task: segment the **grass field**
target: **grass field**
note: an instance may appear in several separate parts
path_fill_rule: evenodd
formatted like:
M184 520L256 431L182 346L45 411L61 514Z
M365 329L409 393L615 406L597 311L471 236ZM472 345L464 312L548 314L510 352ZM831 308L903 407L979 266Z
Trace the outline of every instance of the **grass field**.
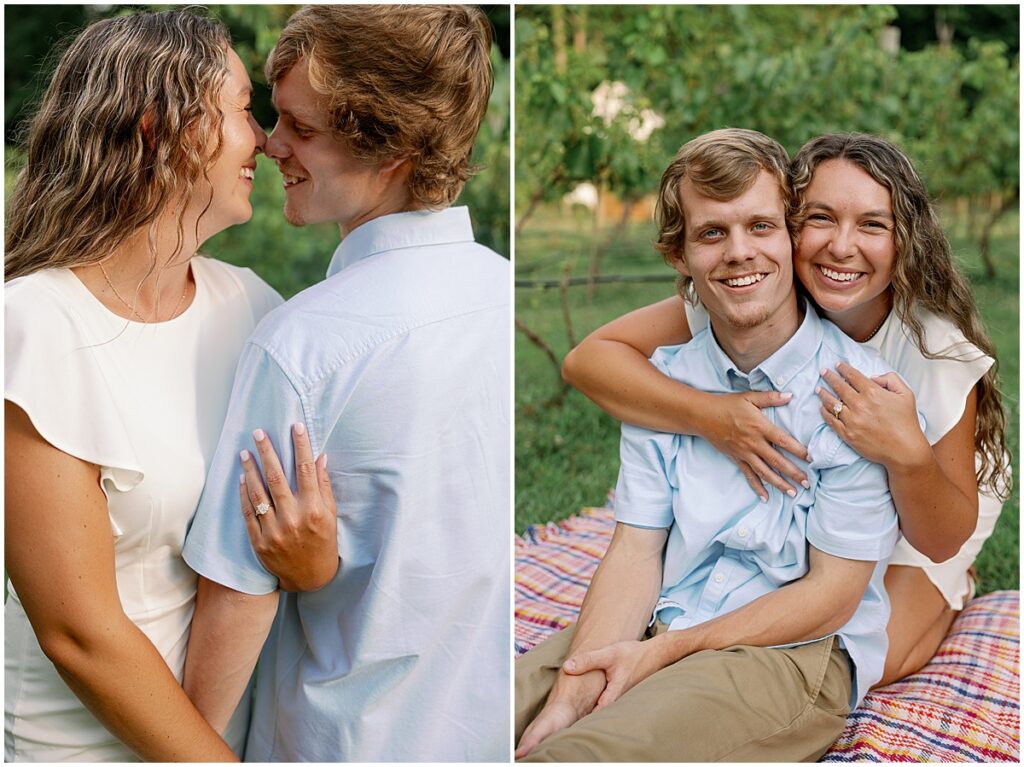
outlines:
M563 519L584 506L602 505L617 476L619 424L573 389L559 401L562 390L555 366L522 332L517 332L515 346L515 425L516 531L521 532L527 525ZM570 313L576 340L606 321L629 310L673 294L673 274L650 245L654 225L629 224L617 234L602 231L592 238L588 220L579 213L565 215L556 209L539 212L516 240L516 279L560 279L567 267L572 275L586 275L593 241L599 243L602 275L665 274L665 283L599 285L589 299L586 286L568 288ZM1014 485L1018 482L1019 374L1019 216L1004 218L992 247L998 277L986 281L974 242L968 239L959 221L946 221L955 252L970 279L984 320L998 350L1004 401L1010 426L1010 449L1014 457ZM1019 491L1016 487L978 561L983 591L1019 587ZM558 289L522 288L516 289L516 317L550 346L559 360L571 348Z

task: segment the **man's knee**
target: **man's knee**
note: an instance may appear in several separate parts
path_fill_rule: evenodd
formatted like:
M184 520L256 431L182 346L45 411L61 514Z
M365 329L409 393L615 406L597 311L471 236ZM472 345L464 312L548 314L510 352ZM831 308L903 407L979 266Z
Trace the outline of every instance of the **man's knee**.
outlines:
M833 649L832 640L786 650L743 647L701 652L659 671L623 695L617 702L584 718L571 727L544 740L524 761L747 761L804 761L823 753L843 729L850 690L850 672L840 650Z

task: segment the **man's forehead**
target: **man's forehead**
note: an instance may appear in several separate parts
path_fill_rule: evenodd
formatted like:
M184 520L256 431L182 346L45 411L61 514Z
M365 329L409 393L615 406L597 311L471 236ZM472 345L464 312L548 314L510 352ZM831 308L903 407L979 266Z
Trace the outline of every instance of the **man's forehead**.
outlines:
M326 122L327 116L319 105L319 96L313 89L309 82L307 69L304 60L301 59L273 84L271 96L272 103L278 114L286 114L306 123L317 124Z
M319 117L321 113L312 97L306 94L295 93L286 86L281 88L280 81L272 87L271 101L278 114L287 114L300 119L310 120Z
M751 186L731 199L719 199L708 195L702 191L688 178L684 178L679 187L679 197L686 219L696 225L694 218L723 218L735 216L785 216L785 205L782 190L777 179L766 171L762 171Z

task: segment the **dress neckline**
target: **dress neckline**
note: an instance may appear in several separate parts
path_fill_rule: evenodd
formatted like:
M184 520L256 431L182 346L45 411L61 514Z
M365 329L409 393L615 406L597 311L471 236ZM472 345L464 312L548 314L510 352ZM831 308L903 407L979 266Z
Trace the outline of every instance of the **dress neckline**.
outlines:
M195 285L195 289L190 301L180 313L174 317L160 322L141 322L135 319L125 317L109 309L85 284L70 268L57 269L53 271L65 273L67 281L74 284L76 292L82 293L90 305L95 307L97 311L112 320L125 323L133 327L172 327L178 324L182 324L185 319L192 316L197 305L202 299L203 288L201 276L202 269L197 267L198 261L196 256L189 261L189 266Z

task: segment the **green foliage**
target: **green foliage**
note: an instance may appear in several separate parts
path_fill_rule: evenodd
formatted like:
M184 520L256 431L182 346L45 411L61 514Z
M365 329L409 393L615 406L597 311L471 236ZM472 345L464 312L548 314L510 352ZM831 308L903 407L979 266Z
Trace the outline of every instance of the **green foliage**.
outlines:
M561 520L585 506L602 505L617 476L619 424L579 393L572 389L561 406L550 405L560 388L557 373L542 352L517 333L515 347L515 440L516 532L522 532L526 525ZM1019 220L1015 214L1001 221L992 246L998 267L996 280L986 280L974 246L965 238L965 226L947 216L953 248L971 282L975 298L997 350L1004 404L1009 424L1009 447L1014 459L1014 484L1019 484L1019 345L1018 260ZM673 294L671 272L651 246L652 225L631 225L605 253L607 271L618 274L666 272L666 284L612 284L599 286L590 304L582 288L571 288L568 295L576 336L580 338L608 320ZM536 225L517 239L516 276L557 276L561 258L578 264L589 251L589 239L575 222L547 207L537 212ZM978 561L983 591L1019 588L1019 487L1005 505L994 535L985 545ZM570 347L557 291L521 288L516 290L516 316L547 340L561 359Z
M280 176L272 161L260 156L252 198L254 217L248 224L232 228L211 239L201 248L205 254L251 268L287 297L323 278L329 259L340 238L337 227L326 225L305 227L300 231L288 225L281 214L284 196ZM98 18L149 9L167 10L165 6L9 6L5 8L7 58L5 122L8 137L14 139L34 99L42 93L57 58L51 47ZM500 52L503 41L507 50L508 14L500 9L489 14L497 29L492 55L495 77L494 91L474 149L473 162L482 170L467 184L457 204L469 205L477 240L504 255L509 256L509 219L510 65ZM277 119L263 72L264 63L289 17L300 5L208 5L208 11L225 23L231 32L234 45L255 86L253 105L255 117L268 131ZM10 191L14 175L25 160L15 144L5 145L5 194Z
M473 163L481 170L465 186L456 204L468 206L471 213L476 239L506 257L510 255L509 233L510 229L510 66L508 61L500 56L496 48L492 52L492 64L494 68L494 86L485 117L480 129L473 153Z
M1001 41L971 41L962 48L931 45L916 51L887 50L882 41L897 14L888 6L524 6L517 9L516 106L516 204L521 217L535 199L555 200L583 180L597 181L624 199L655 191L664 166L682 143L706 131L728 126L754 128L774 137L792 152L815 135L835 131L876 133L896 142L918 161L934 194L943 197L1004 191L1016 184L1018 162L1019 60ZM594 115L593 91L602 83L619 82L628 88L627 106L609 122ZM644 141L631 136L631 125L643 109L653 109L666 124Z

